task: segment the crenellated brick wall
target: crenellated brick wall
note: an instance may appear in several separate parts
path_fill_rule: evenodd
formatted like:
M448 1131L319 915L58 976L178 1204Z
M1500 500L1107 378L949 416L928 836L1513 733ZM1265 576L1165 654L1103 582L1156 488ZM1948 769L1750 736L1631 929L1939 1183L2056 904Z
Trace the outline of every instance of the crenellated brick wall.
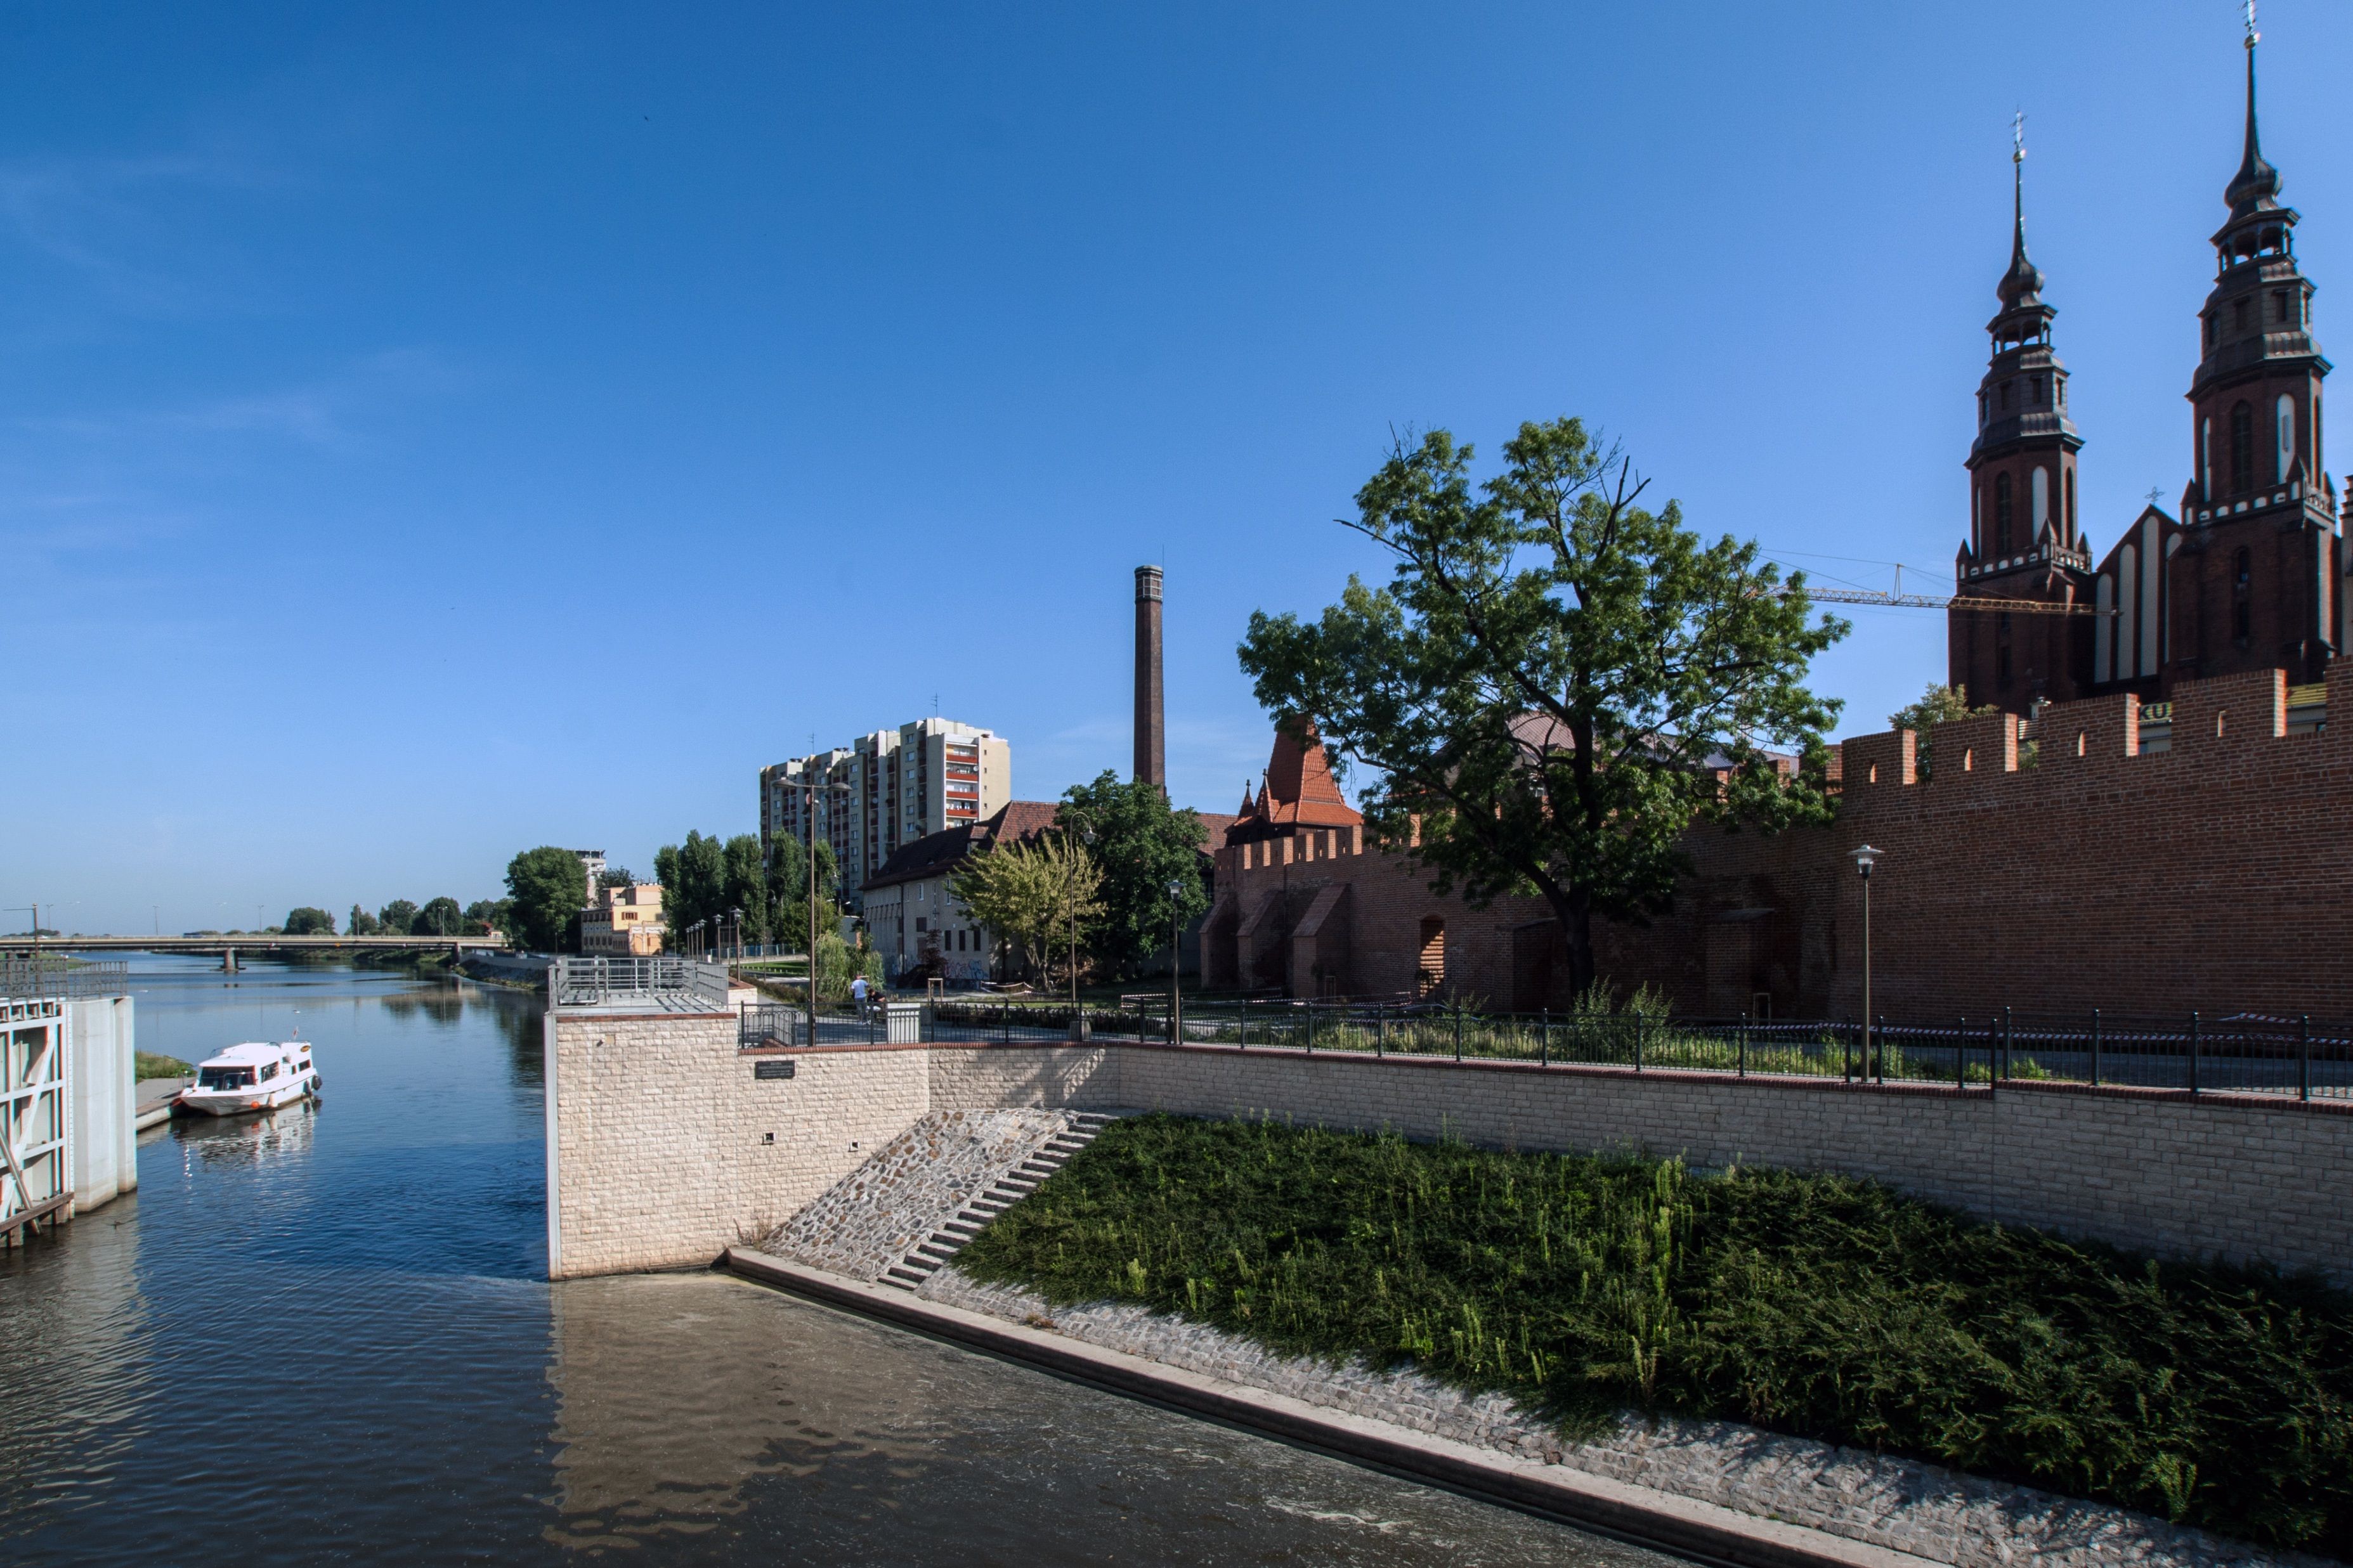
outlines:
M1832 826L1769 836L1703 829L1685 841L1693 870L1667 915L1596 933L1601 971L1620 985L1655 984L1683 1011L1850 1016L1861 1006L1862 890L1851 855L1865 841L1883 851L1873 887L1873 1007L1893 1016L1983 1016L2000 1007L2170 1014L2242 1008L2353 1018L2353 718L2318 733L2288 733L2285 676L2275 669L2178 687L2167 750L2143 749L2136 699L2119 696L2046 707L2023 748L2018 717L2005 714L1936 726L1925 781L1908 731L1854 737L1839 748L1840 812ZM1444 992L1493 1007L1566 1006L1565 949L1549 907L1535 898L1503 898L1483 910L1433 894L1411 860L1345 835L1229 847L1218 857L1219 901L1204 929L1204 980L1212 989L1281 986L1293 994L1383 994L1417 990L1428 931L1444 931ZM2328 670L2328 710L2353 716L2353 660Z

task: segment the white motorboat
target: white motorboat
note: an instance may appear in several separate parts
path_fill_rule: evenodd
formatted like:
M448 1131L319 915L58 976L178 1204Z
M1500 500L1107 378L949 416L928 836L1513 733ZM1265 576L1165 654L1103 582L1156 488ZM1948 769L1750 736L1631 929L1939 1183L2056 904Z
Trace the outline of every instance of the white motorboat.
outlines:
M220 1117L271 1110L318 1093L322 1081L312 1063L311 1044L298 1039L280 1043L247 1042L235 1045L198 1064L196 1084L181 1091L176 1103L190 1110Z

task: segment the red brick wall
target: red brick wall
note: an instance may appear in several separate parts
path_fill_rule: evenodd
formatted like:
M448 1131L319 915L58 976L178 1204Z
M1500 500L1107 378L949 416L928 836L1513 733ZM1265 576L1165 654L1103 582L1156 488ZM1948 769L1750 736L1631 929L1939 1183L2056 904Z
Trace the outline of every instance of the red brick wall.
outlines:
M1767 837L1705 831L1689 841L1695 869L1669 916L1600 934L1601 969L1618 983L1663 985L1683 1011L1738 1012L1761 990L1781 1016L1851 1016L1861 1005L1861 889L1851 852L1866 840L1883 852L1873 887L1873 1007L1892 1016L1982 1016L1996 1008L2169 1013L2243 1008L2353 1018L2353 717L2316 737L2284 734L2284 673L2274 669L2177 687L2170 751L2138 755L2136 700L2122 695L2046 708L2033 766L2018 766L2018 719L2007 714L1936 727L1931 783L1915 779L1910 735L1866 735L1843 743L1841 814L1832 826ZM1425 918L1446 922L1449 989L1501 1008L1566 1005L1557 933L1541 900L1505 899L1481 911L1428 891L1428 875L1401 855L1344 852L1300 844L1219 853L1220 911L1304 908L1322 886L1348 885L1345 980L1319 988L1367 995L1411 989ZM2332 712L2353 716L2353 661L2337 661L2327 672ZM1231 984L1232 961L1210 953L1209 984ZM1303 972L1289 976L1293 994L1319 989Z

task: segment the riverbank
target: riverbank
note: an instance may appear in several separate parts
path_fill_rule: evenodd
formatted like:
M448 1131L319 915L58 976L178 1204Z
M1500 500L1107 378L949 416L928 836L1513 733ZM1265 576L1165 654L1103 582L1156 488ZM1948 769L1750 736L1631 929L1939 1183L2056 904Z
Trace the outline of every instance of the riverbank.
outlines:
M1703 1180L1669 1163L1534 1156L1255 1123L1127 1118L963 1249L956 1265L976 1286L1026 1291L1058 1314L1099 1303L1147 1311L1271 1353L1321 1365L1400 1369L1535 1413L1557 1444L1612 1443L1629 1406L1667 1420L1745 1423L1850 1449L1882 1451L2171 1517L2274 1547L2343 1551L2353 1519L2348 1359L2353 1315L2343 1294L2254 1272L2155 1264L1964 1220L1851 1178L1738 1171Z

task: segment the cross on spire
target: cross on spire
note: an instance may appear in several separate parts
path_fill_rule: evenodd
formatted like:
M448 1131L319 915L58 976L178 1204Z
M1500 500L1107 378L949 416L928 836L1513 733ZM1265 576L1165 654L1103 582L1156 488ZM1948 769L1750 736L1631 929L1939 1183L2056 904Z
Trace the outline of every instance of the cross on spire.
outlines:
M2256 0L2244 0L2243 8L2246 40L2246 47L2253 48L2260 40L2260 34L2257 28L2257 8Z
M2021 109L2013 115L2013 163L2021 163L2025 153L2023 135L2023 123L2026 117ZM2247 0L2251 7L2253 0Z

